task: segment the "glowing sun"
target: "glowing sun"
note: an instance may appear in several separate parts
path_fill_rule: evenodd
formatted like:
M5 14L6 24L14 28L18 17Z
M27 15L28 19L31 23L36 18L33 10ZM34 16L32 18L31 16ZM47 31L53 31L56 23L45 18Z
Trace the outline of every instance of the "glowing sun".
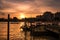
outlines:
M20 19L26 18L25 17L25 16L22 12L20 15Z

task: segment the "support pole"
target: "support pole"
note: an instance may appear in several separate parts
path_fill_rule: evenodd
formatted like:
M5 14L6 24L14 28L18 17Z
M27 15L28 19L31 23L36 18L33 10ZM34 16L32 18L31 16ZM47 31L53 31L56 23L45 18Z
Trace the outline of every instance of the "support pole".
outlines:
M9 23L10 15L8 13L8 22L7 33L7 40L9 40Z

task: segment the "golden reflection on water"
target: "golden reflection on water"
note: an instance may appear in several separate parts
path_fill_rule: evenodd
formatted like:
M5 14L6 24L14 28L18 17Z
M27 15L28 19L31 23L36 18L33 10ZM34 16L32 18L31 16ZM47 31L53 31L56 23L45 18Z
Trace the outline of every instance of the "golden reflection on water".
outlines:
M9 37L11 37L10 40L11 38L16 39L14 38L19 39L23 39L24 38L24 34L20 31L20 27L24 24L22 23L18 23L20 24L10 24L11 28L10 26L11 31L10 29L10 35L13 35Z
M15 23L11 24L10 22L10 40L24 40L25 36L23 31L20 30L22 30L21 27L23 24L24 26L24 22L21 22L17 24ZM7 38L7 21L6 23L4 22L0 22L0 40L6 40ZM31 38L29 34L30 34L28 31L27 38L28 40L32 39ZM40 39L37 40L47 40L49 39L46 39L40 38ZM36 38L35 40L36 40L38 39Z
M24 24L23 23L13 24L10 23L10 38L11 40L16 39L23 39L24 37L24 33L20 31L20 27ZM7 22L5 23L3 22L2 24L0 21L0 40L5 38L6 40L7 38Z

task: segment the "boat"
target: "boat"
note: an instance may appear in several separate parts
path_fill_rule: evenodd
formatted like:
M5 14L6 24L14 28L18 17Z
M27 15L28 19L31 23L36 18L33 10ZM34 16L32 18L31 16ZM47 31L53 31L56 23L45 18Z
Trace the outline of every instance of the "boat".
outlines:
M41 36L45 37L43 36L47 37L54 38L54 40L59 40L59 34L57 33L47 29L47 26L49 25L38 25L34 26L36 25L31 25L31 27L30 25L28 29L28 26L26 26L22 27L23 31L26 32L30 32L30 36L33 37L38 37L40 39L39 37L43 37Z

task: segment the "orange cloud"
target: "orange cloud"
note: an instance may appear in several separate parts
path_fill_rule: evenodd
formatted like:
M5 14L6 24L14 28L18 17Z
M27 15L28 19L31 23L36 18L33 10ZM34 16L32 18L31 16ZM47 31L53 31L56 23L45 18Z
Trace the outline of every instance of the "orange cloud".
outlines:
M22 4L15 6L15 9L23 11L27 11L30 10L31 6L26 4Z

